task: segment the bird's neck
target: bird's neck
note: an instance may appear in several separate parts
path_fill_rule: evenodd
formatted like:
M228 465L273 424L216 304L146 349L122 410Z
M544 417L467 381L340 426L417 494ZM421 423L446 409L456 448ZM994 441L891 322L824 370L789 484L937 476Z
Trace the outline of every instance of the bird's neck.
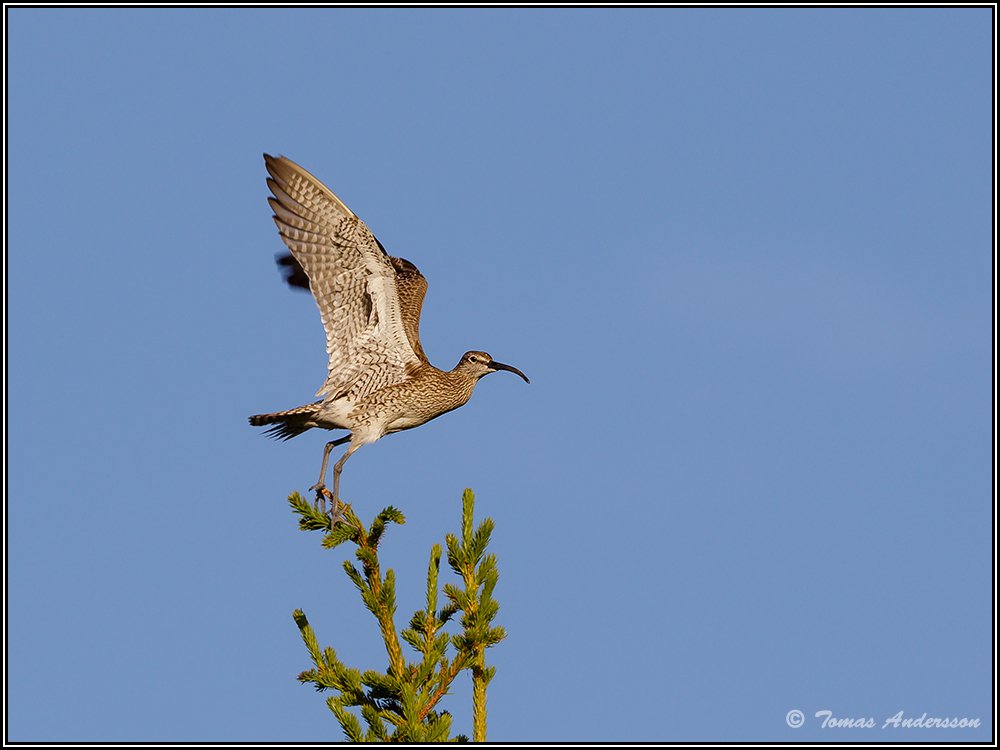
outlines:
M471 397L475 386L479 378L460 368L456 367L448 373L441 373L448 379L450 386L449 390L457 401L456 406L464 405Z

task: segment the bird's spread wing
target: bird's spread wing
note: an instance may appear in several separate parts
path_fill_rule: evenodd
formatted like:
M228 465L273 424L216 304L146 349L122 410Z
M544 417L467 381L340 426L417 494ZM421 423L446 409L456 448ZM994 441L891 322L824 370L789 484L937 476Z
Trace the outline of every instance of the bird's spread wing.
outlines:
M325 186L305 170L286 158L264 155L270 177L267 182L274 197L268 199L281 237L306 274L326 331L329 375L317 395L349 395L356 399L405 379L408 370L424 359L418 343L414 348L403 320L402 303L397 276L397 267L362 221Z
M402 258L390 257L391 262L396 272L396 285L401 304L402 321L406 335L417 357L425 363L429 363L420 343L419 338L419 324L423 301L427 290L427 281L414 264Z
M424 277L415 265L405 259L390 256L389 259L396 271L396 284L401 303L401 315L404 328L411 346L420 360L428 362L419 340L419 325L422 306L428 285ZM291 253L282 253L275 258L282 272L285 281L290 287L309 291L309 279L304 269Z

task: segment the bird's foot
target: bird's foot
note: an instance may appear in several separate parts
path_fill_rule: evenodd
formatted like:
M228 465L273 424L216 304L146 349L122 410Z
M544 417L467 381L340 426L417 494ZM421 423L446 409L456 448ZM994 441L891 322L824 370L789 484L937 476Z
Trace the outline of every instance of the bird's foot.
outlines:
M325 500L328 498L333 500L332 494L321 481L308 489L311 491L315 491L316 495L314 506L319 512L325 515L326 513ZM336 506L336 502L334 500L334 506Z
M331 508L331 529L338 523L351 523L346 516L346 511L351 508L351 504L336 500L336 505Z

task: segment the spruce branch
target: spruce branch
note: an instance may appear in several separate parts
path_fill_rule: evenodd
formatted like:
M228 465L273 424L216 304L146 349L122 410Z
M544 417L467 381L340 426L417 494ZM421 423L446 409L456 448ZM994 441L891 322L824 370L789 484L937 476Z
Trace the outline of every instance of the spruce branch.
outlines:
M367 528L348 505L335 521L294 492L287 500L299 519L299 528L305 531L325 531L321 546L331 549L349 541L355 546L354 561L345 560L342 567L378 624L389 661L386 672L371 670L364 672L343 665L332 648L322 649L302 610L292 613L314 667L299 674L299 681L312 683L318 690L338 690L326 700L349 742L431 742L469 739L463 735L451 736L451 715L437 707L463 669L471 671L473 683L473 740L486 740L486 688L496 669L485 666L485 650L506 637L503 628L490 626L499 609L492 595L498 579L496 557L485 552L495 524L488 518L473 528L474 494L468 489L463 494L461 537L448 533L445 540L449 565L460 578L462 586L448 583L438 588L443 549L438 543L432 547L428 564L424 607L414 612L406 628L397 632L394 620L397 607L395 573L391 568L382 573L378 552L389 524L405 524L405 516L392 505L379 512ZM442 629L460 611L461 633L449 634ZM417 660L410 662L403 657L401 640L414 651ZM440 590L448 601L438 610ZM350 709L358 709L366 729Z
M507 635L502 627L490 628L490 624L498 611L498 605L491 597L497 581L496 561L494 555L484 556L494 527L493 519L487 518L473 531L474 495L470 488L463 493L462 534L461 540L450 534L446 536L449 564L465 583L464 591L455 586L447 585L443 589L456 611L462 611L463 632L452 639L455 647L465 659L472 673L473 687L473 740L479 742L486 741L486 689L496 670L485 666L485 650L499 642Z

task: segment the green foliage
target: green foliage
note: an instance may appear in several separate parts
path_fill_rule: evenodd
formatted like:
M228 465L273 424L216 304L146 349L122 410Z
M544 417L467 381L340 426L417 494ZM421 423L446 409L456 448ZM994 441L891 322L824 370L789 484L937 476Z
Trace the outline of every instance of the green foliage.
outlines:
M507 636L503 628L492 624L500 606L492 597L499 576L495 555L485 553L495 524L488 517L477 527L473 526L474 494L466 488L462 500L461 536L445 535L448 565L460 577L461 585L449 583L438 589L442 547L436 543L430 553L424 609L415 611L406 628L398 632L393 620L396 612L395 573L390 568L382 575L377 551L390 523L403 525L406 517L392 505L379 513L367 529L348 505L336 521L294 492L288 499L303 531L325 531L321 546L331 549L349 541L356 546L354 556L361 567L346 559L343 564L344 571L359 592L364 606L375 616L389 661L385 672L370 670L363 673L340 662L332 648L322 649L303 611L295 610L293 616L314 666L298 675L299 682L313 684L318 691L335 690L339 694L327 697L327 705L339 723L346 739L352 742L419 742L468 741L466 735L451 736L451 714L437 707L463 669L471 672L473 687L473 740L486 740L486 688L496 669L485 665L485 651ZM442 628L460 611L460 633L449 634ZM416 653L412 660L404 658L401 641ZM443 590L447 603L438 610L439 590Z

